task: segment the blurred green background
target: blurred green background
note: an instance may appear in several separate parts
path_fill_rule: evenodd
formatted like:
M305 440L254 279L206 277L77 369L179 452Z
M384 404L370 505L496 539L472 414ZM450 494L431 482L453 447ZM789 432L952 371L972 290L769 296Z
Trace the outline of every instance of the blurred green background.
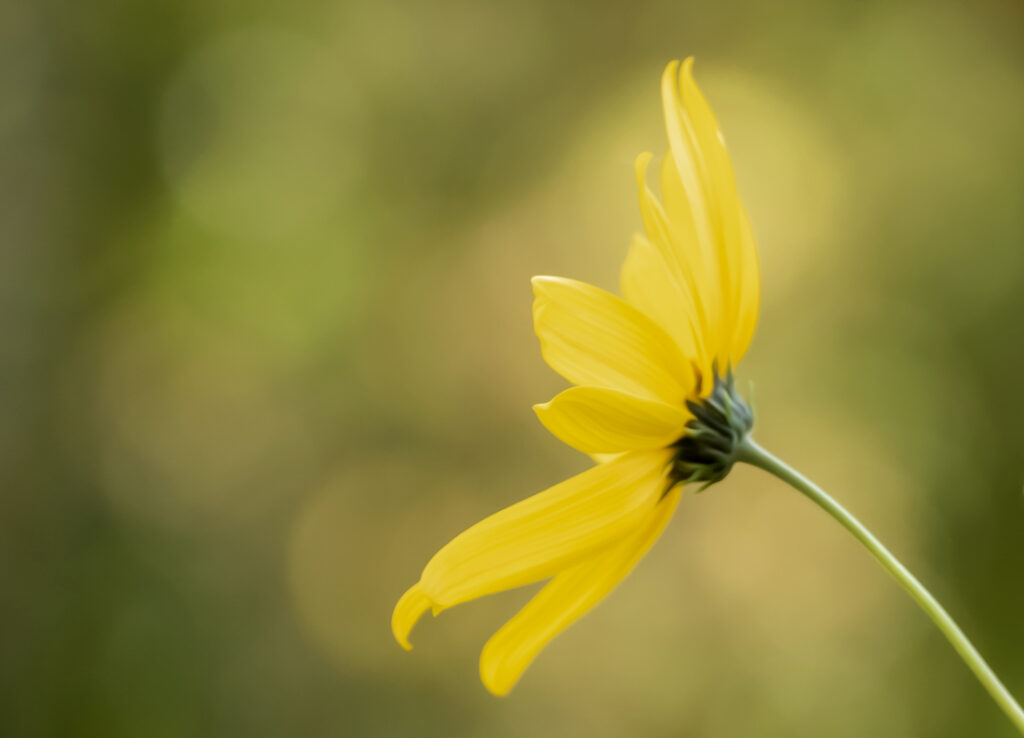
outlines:
M667 60L696 54L696 75L720 116L759 241L765 284L761 326L739 379L756 381L759 440L847 503L937 593L1016 695L1024 698L1024 386L1024 6L1019 2L537 2L240 2L7 0L0 7L0 728L2 736L1010 736L1013 730L933 626L841 529L780 483L746 468L702 496L687 496L663 540L610 600L555 642L505 701L487 695L475 673L482 643L530 594L507 592L422 622L406 655L389 634L390 609L437 547L478 518L585 468L590 462L547 435L529 409L565 386L543 363L531 327L531 274L569 275L613 289L630 237L640 226L631 161L642 150L664 151L658 80Z

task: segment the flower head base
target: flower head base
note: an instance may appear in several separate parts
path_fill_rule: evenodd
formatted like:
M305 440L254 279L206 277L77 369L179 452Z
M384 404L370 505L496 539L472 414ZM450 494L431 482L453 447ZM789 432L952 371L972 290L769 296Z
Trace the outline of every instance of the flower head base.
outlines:
M686 424L686 433L674 446L676 452L673 461L672 477L681 483L704 483L699 491L725 478L738 458L739 448L754 426L754 413L736 391L733 374L729 369L724 377L716 376L711 394L706 398L687 401L686 405L693 415L693 419Z

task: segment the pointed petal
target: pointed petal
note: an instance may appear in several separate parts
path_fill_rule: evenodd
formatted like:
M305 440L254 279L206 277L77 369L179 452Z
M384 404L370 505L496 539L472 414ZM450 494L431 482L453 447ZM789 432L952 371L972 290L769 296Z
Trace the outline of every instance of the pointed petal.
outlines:
M760 283L759 262L753 234L747 216L743 212L741 221L742 225L742 239L739 294L738 317L735 337L732 343L730 355L732 365L736 365L744 356L752 340L756 327L759 312L760 294Z
M573 280L551 277L534 277L533 282L535 295L534 310L535 331L540 339L543 356L553 369L575 384L605 387L681 406L693 386L693 371L673 340L648 317L622 299L596 287Z
M681 406L670 406L658 401L649 400L615 390L592 387L575 387L562 392L549 402L533 406L539 419L552 434L570 446L588 454L657 449L666 447L682 436L686 422L693 416Z
M643 312L673 337L683 354L696 368L698 377L711 381L712 357L704 349L702 343L705 330L702 326L700 314L695 308L692 300L678 287L662 252L646 239L638 235L634 239L620 273L620 284L624 298Z
M606 596L625 578L658 538L674 512L681 493L680 486L663 498L636 532L619 543L557 575L515 616L498 631L485 645L480 660L480 672L483 683L495 695L502 696L509 692L532 661L553 638L591 609Z
M680 253L679 258L693 262L700 278L695 294L695 303L704 305L707 315L702 345L721 368L737 363L745 351L756 322L756 309L751 307L751 295L758 277L747 272L756 268L753 239L737 191L731 161L715 116L693 78L693 57L680 64L670 63L662 77L662 95L670 152L662 168L662 192L669 231L691 226L699 248L689 248L689 255ZM683 250L689 244L676 242L674 248ZM696 263L698 252L703 263Z
M712 265L697 236L685 194L677 198L681 206L670 215L650 190L646 181L646 172L652 156L644 152L635 160L635 171L638 187L640 208L645 230L651 243L659 253L667 269L666 277L684 304L685 315L694 327L697 347L702 348L718 309L718 292L707 290L709 269ZM670 170L675 173L674 165ZM678 175L674 181L678 183Z
M513 505L477 523L448 543L428 562L418 583L399 601L392 620L396 639L406 646L408 633L429 605L434 614L462 602L550 577L567 567L622 539L642 523L664 493L670 451L633 452L592 468L549 489Z
M681 102L692 124L693 139L703 161L705 183L710 219L718 254L719 276L723 299L722 325L724 334L718 357L723 366L729 361L732 347L729 328L737 325L740 319L740 270L743 266L741 254L742 228L742 212L731 163L720 128L710 106L692 76L693 57L684 60L679 77L679 91Z
M665 120L671 153L688 208L678 211L679 218L692 220L696 237L701 245L703 253L710 255L717 254L714 226L711 219L709 198L710 190L706 166L693 124L682 101L678 82L679 62L673 61L666 68L662 77L662 95ZM674 211L668 214L674 221L678 213Z

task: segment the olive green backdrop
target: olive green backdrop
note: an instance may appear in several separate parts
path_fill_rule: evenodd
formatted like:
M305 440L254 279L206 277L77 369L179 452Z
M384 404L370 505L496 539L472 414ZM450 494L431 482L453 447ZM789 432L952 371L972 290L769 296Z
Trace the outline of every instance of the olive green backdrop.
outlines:
M419 625L408 655L390 638L391 606L437 547L478 518L585 468L589 461L548 436L529 409L565 386L543 363L531 328L529 276L549 272L616 288L618 267L639 221L631 161L642 150L664 151L658 79L668 59L696 55L696 76L720 116L761 250L764 298L759 330L738 378L756 383L757 439L844 501L934 589L1018 697L1024 696L1024 137L1024 7L1018 2L515 2L169 2L14 0L0 7L0 728L3 736L867 736L1012 736L1012 728L931 624L835 523L767 475L745 468L702 495L687 495L663 540L611 598L547 649L508 700L491 698L476 679L476 659L486 638L529 597L521 590L460 607Z

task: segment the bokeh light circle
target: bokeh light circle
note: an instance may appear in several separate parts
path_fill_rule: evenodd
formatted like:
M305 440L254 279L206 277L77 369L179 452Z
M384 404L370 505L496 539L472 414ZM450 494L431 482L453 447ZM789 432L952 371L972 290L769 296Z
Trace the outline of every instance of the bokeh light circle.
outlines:
M328 51L303 38L280 31L246 30L223 36L192 55L166 89L160 113L159 147L164 173L187 211L205 224L235 236L259 240L271 240L300 235L324 224L344 203L362 168L362 148L357 145L362 105L342 62Z

